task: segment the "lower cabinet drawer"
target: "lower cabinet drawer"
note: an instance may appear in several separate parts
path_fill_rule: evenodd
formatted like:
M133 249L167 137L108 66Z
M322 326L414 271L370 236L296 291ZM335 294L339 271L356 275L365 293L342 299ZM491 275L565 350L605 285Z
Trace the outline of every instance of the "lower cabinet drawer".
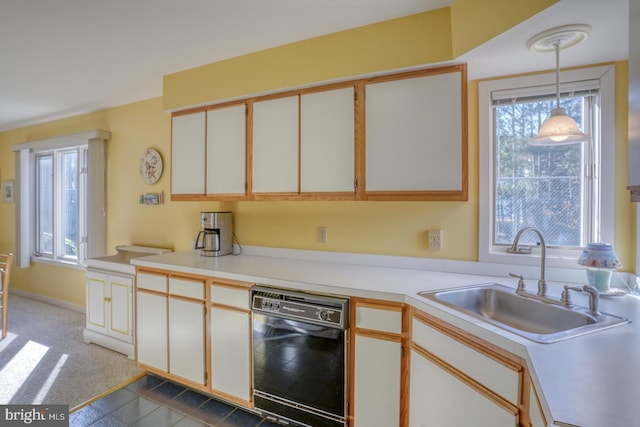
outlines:
M211 286L211 302L246 310L250 310L250 302L249 289L234 288L227 286L215 284Z
M167 288L168 278L166 275L143 273L138 273L136 279L136 284L137 288L149 290L158 292L167 293Z
M172 277L169 281L169 293L172 295L187 297L197 299L204 299L205 295L205 286L202 281L182 279Z
M401 307L397 307L391 306L382 308L370 307L365 304L358 304L355 309L356 311L356 327L361 328L397 334L402 334L402 311Z

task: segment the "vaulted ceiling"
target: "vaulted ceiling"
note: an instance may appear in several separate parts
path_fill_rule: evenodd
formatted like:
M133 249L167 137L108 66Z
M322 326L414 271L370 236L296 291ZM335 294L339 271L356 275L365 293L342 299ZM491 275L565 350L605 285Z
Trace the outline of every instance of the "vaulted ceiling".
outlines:
M455 0L325 0L318 2L303 0L180 0L0 0L0 131L161 96L163 75L283 44L448 6ZM545 58L531 53L523 46L527 39L538 32L557 25L575 23L588 23L594 28L588 41L563 55L562 66L627 59L627 22L628 0L563 0L458 59L469 63L469 78L477 78L553 68L553 56Z

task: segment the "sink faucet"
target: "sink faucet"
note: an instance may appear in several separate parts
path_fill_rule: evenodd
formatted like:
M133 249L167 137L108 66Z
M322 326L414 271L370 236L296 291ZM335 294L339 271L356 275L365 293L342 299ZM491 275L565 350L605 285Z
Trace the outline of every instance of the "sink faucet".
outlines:
M517 233L511 247L507 249L507 252L520 254L525 253L530 253L530 251L519 247L518 243L522 234L529 230L536 233L540 239L541 253L541 269L540 278L538 282L538 295L543 297L546 296L545 264L546 262L546 245L544 237L541 231L534 227L522 227Z
M601 314L598 310L599 300L599 293L598 289L593 286L589 285L577 286L573 286L565 285L564 290L562 296L562 300L567 307L571 307L572 305L569 294L569 290L580 292L585 292L589 293L589 313L593 316L598 316Z

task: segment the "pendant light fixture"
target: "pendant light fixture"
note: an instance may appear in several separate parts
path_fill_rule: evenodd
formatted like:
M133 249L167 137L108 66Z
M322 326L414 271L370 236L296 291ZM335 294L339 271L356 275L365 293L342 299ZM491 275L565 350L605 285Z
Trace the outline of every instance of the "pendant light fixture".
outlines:
M536 136L528 141L529 145L547 146L572 144L587 141L590 137L579 129L574 119L567 115L566 110L560 106L560 95L559 62L560 50L575 46L586 39L591 29L590 25L576 24L556 27L538 34L531 38L526 45L531 51L544 53L555 52L556 62L556 107L551 111L550 116L543 123Z

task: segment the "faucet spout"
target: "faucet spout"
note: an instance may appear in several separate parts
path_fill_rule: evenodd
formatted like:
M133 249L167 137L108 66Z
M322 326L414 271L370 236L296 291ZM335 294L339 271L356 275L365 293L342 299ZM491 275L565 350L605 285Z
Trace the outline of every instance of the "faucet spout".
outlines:
M540 240L541 254L541 267L540 278L538 282L538 296L546 296L546 282L545 278L546 262L546 243L542 232L538 229L534 227L523 227L517 232L511 247L507 251L510 253L527 253L520 248L518 246L519 241L522 234L527 231L531 231L537 234Z

